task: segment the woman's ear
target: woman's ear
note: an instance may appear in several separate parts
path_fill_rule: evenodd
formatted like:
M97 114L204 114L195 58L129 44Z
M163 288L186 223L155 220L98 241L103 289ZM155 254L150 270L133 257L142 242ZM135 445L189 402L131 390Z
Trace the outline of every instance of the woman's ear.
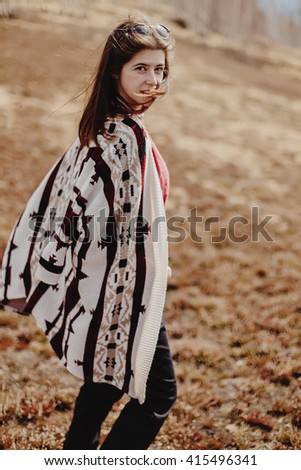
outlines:
M116 73L112 73L112 77L115 79L118 79L119 77L120 76Z

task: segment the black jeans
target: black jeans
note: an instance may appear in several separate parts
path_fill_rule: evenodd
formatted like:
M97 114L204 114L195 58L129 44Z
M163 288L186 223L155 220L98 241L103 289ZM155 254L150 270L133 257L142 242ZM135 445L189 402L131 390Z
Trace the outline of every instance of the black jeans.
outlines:
M165 327L162 324L154 357L147 383L146 399L142 406L137 399L132 399L126 404L100 449L123 450L138 450L147 449L157 435L176 399L177 392L175 375ZM88 450L97 449L99 442L101 425L111 409L114 403L122 397L123 392L111 385L103 383L85 383L81 388L75 404L74 414L63 448L67 450L84 449Z

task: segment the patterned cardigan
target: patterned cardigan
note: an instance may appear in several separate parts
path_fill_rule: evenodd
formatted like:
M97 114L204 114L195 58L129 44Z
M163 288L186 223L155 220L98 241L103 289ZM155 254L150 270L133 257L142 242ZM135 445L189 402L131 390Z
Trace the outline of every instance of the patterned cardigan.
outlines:
M117 117L106 123L110 138L98 135L98 146L81 147L78 139L51 169L33 194L12 233L5 251L2 266L1 304L6 308L24 314L32 314L49 339L51 346L70 372L86 381L111 384L144 402L147 380L155 350L165 301L168 266L167 227L163 197L151 140L138 116L127 118Z

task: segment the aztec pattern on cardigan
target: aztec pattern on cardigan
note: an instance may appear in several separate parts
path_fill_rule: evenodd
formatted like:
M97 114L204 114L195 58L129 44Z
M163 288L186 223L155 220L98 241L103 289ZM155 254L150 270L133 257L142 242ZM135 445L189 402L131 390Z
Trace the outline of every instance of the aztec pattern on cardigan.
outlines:
M78 139L51 169L33 194L12 233L5 251L2 267L1 303L6 308L25 314L32 314L48 337L53 349L70 372L86 381L109 383L137 398L142 403L145 399L147 379L155 351L165 301L168 263L167 230L164 202L158 172L158 157L139 117L115 118L106 124L112 139L98 135L98 146L81 147Z

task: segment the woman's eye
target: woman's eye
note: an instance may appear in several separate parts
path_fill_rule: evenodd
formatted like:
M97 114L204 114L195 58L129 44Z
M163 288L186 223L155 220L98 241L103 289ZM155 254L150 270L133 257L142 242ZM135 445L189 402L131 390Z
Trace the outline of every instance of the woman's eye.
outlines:
M143 66L140 66L135 69L141 71L139 70L144 71L147 69Z
M158 73L163 73L164 69L162 68L158 68L154 70Z

